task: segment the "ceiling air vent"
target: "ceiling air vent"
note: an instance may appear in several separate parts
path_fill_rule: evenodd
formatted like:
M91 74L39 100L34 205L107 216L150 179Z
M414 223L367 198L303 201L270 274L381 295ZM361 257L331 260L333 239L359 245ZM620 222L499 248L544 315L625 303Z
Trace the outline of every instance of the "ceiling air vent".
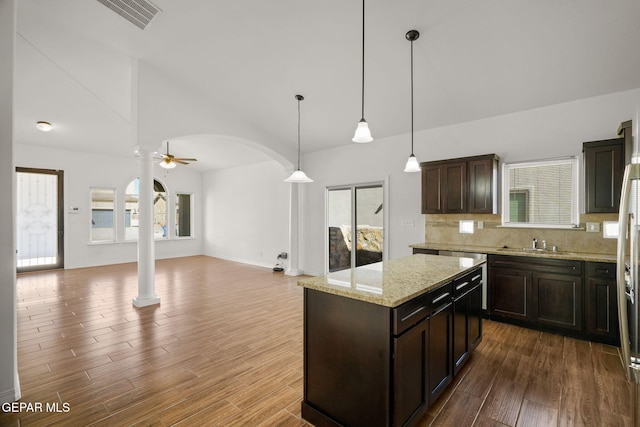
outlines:
M144 30L155 18L161 10L156 6L148 1L144 0L99 0L97 1L106 6L136 26Z

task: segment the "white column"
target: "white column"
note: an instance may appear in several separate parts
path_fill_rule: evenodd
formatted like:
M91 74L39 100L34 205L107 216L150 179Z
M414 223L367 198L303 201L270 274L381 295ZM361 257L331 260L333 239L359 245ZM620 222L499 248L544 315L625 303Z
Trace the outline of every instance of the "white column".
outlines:
M299 184L295 183L290 183L290 190L289 241L288 266L285 274L291 276L297 276L304 273L299 269L300 227L299 213L300 209L299 202Z
M153 152L145 148L139 148L139 154L140 158L139 197L138 262L138 296L133 299L133 305L137 307L142 307L161 303L160 299L155 293L155 246L154 233L153 188Z
M0 229L0 263L0 330L0 403L8 403L20 399L20 388L17 364L16 283L15 204L15 166L13 156L14 138L13 121L14 99L15 42L17 5L15 0L0 0L0 59L0 115L0 217L3 221L3 225Z

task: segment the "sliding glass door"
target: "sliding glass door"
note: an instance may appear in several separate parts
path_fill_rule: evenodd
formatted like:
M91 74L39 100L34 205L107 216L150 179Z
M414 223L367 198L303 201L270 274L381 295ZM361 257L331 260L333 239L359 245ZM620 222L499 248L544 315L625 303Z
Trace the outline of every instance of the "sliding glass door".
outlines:
M327 189L327 240L328 260L327 271L332 272L382 261L384 249L384 212L383 208L384 194L384 187L382 183L332 187Z
M16 195L17 213L16 220L17 272L47 269L60 268L64 267L63 241L63 172L55 170L16 168Z

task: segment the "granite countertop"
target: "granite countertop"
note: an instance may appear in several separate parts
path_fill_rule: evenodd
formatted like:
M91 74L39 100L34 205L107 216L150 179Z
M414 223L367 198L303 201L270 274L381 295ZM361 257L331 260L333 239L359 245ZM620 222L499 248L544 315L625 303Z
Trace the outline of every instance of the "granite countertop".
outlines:
M460 252L476 253L530 257L535 257L597 262L603 262L616 263L616 254L604 254L581 252L574 252L564 251L554 252L550 250L544 251L537 251L523 250L523 248L501 248L478 246L455 245L439 244L424 243L411 245L410 247L418 249L427 249Z
M411 256L371 264L298 281L298 285L307 288L389 307L395 307L447 282L463 275L475 267L485 263L485 261L471 258L445 257L422 254L416 254Z

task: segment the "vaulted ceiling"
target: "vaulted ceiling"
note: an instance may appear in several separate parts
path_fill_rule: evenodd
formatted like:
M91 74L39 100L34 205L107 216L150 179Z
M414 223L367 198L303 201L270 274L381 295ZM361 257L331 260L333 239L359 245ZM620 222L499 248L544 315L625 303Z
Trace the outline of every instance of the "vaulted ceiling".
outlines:
M293 95L302 93L302 151L308 152L349 144L360 115L362 2L358 0L287 0L265 1L153 0L161 11L147 29L141 30L96 0L19 0L16 66L16 134L17 142L131 157L136 111L132 104L132 69L135 59L161 74L175 92L189 93L202 106L204 127L191 131L187 125L176 127L182 134L152 135L160 148L162 140L171 139L174 155L199 158L201 171L267 159L263 151L238 143L247 127L253 130L251 144L271 146L292 160L297 144L297 105ZM636 0L547 0L532 2L505 0L366 0L365 113L375 139L410 131L410 45L404 34L412 28L421 33L414 45L415 95L415 130L427 129L640 87L640 2ZM170 114L175 123L188 123L192 112L178 107ZM54 122L54 132L40 133L33 126L38 119ZM160 95L152 101L171 109L173 99Z

